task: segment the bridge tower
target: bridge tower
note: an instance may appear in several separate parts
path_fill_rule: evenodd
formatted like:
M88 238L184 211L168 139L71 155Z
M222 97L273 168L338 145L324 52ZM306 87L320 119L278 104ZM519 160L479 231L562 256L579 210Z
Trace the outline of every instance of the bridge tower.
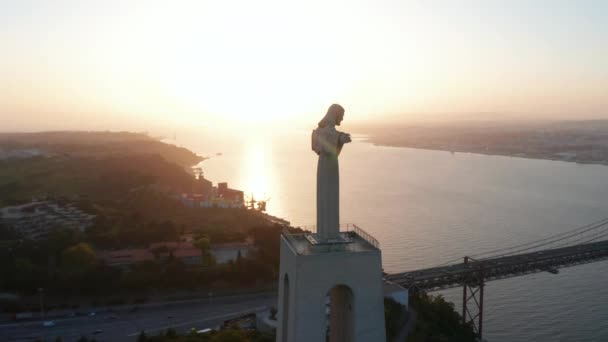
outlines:
M350 225L335 238L330 241L319 241L317 233L303 234L293 234L285 230L281 237L278 321L277 342L371 342L386 341L385 330L382 285L381 253L376 240L354 225Z
M466 274L463 278L463 301L462 314L463 324L471 324L478 338L482 339L483 325L484 291L484 287L485 285L483 263L465 255L464 260L464 265L471 267L474 271Z

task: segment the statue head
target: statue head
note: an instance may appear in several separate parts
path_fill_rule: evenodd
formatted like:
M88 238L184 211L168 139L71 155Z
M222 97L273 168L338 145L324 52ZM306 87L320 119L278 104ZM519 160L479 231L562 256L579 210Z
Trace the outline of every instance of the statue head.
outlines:
M319 122L318 127L324 127L328 125L340 125L343 119L345 111L341 105L337 104L332 104L329 108L324 118Z

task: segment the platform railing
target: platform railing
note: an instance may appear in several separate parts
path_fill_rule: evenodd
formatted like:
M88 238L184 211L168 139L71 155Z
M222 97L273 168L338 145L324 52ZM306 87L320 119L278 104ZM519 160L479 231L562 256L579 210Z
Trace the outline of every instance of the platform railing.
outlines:
M378 249L380 248L380 245L377 239L376 239L370 234L365 231L356 225L352 224L352 231L354 232L362 238L373 246Z
M379 249L380 245L377 239L376 239L370 234L355 224L351 223L344 223L340 225L340 233L346 233L353 232L355 233L364 240L370 244L374 247ZM303 230L302 234L312 233L315 234L317 233L317 225L306 225L304 226L299 226L293 227ZM294 233L287 232L291 235ZM293 239L293 235L291 238Z
M302 230L306 233L317 233L317 226L315 225L299 225L301 226L296 226L293 228L298 228ZM342 232L348 232L353 230L354 224L350 223L344 223L339 225L339 231Z
M286 238L289 243L290 246L294 249L297 254L301 254L303 252L299 250L298 249L297 247L298 245L293 234L287 229L289 228L283 228L282 233L282 235ZM301 235L303 234L299 234L297 235Z

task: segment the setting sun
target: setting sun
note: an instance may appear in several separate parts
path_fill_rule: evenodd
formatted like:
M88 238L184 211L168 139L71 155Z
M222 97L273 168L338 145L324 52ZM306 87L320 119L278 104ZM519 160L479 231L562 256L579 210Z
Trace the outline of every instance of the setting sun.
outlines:
M344 103L349 120L362 121L399 115L400 120L475 117L473 113L499 112L514 118L532 112L537 117L567 117L572 111L583 112L589 117L598 117L607 104L599 89L606 89L606 50L596 41L605 41L605 32L577 21L585 8L572 8L555 14L551 21L536 20L539 15L537 7L472 6L471 10L450 5L443 11L419 2L386 2L383 6L371 1L310 1L298 4L279 1L151 1L142 6L130 1L106 1L86 6L69 6L69 2L59 1L40 5L39 11L30 11L25 3L15 3L2 13L12 20L3 20L12 29L0 31L5 47L0 69L5 76L0 107L3 111L21 114L9 125L40 124L40 116L51 113L74 125L85 124L89 127L145 126L149 129L178 125L239 123L269 125L279 121L307 125L331 103ZM531 34L514 29L503 12L516 10L519 21L539 24L540 28Z

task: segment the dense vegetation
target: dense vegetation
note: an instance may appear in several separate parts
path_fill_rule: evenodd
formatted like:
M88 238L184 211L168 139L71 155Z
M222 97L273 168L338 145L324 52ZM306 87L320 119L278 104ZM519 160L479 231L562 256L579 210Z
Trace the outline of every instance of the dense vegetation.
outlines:
M477 341L472 325L462 325L462 317L455 311L453 303L447 301L441 296L431 296L425 293L421 293L414 296L410 296L410 305L417 312L417 316L415 328L413 332L408 338L408 342L473 342Z
M164 143L144 133L118 132L99 132L58 131L54 132L26 133L0 133L0 149L19 149L36 148L57 156L72 157L93 156L97 157L123 155L158 155L169 162L185 167L189 167L203 160L203 158L184 148Z
M181 192L190 191L197 181L182 166L197 163L201 158L186 150L165 144L141 134L121 133L64 133L0 134L0 148L40 148L52 153L52 157L15 158L0 160L0 205L28 203L33 196L47 195L56 201L74 204L87 213L96 215L94 225L83 232L64 226L53 227L47 240L39 241L25 240L8 227L0 227L0 290L13 291L23 295L34 294L38 288L44 288L49 297L56 297L58 306L75 305L71 297L94 297L101 304L125 302L130 293L136 292L139 299L145 298L148 292L184 289L233 288L272 283L278 269L278 244L280 227L269 226L265 217L258 212L242 209L200 208L187 208L174 196ZM154 242L178 241L184 233L193 234L200 249L208 250L210 243L242 241L247 237L255 237L256 253L226 265L214 265L212 258L205 258L204 264L199 266L187 266L172 258L136 265L130 272L108 267L98 260L96 252L100 250L127 248L144 248Z
M396 301L390 298L385 298L384 301L385 325L387 341L392 341L399 333L408 319L408 315L405 307Z
M110 201L122 198L128 192L144 187L155 186L158 190L187 191L192 188L193 177L184 170L202 160L202 158L185 149L153 139L143 134L98 132L51 132L47 133L15 134L0 134L0 151L37 148L48 155L29 158L18 158L0 159L0 205L6 205L27 202L34 196L47 193L60 197L91 199L96 202Z
M142 154L140 155L110 155L97 157L91 156L65 157L56 157L50 158L42 157L0 160L0 205L6 205L23 203L29 201L34 196L46 193L57 197L78 198L88 199L101 204L120 200L131 191L153 186L159 190L188 191L193 186L193 177L185 171L182 167L168 161L159 155L153 154Z
M86 234L80 234L72 229L55 229L47 240L41 241L18 240L4 241L0 250L0 265L3 275L0 279L0 289L16 292L25 295L34 295L38 288L44 288L49 297L54 299L47 309L62 308L79 304L79 298L96 298L88 304L99 305L127 304L130 297L134 302L146 300L148 294L174 290L212 290L219 294L223 291L240 288L252 288L269 284L274 285L279 263L279 236L281 227L265 225L251 228L247 233L255 237L256 252L246 258L240 257L234 262L217 266L211 261L198 266L184 265L179 259L157 260L133 266L130 271L126 271L106 266L97 259L91 243L87 242ZM10 310L25 310L35 308L37 303L33 301L31 307L5 307Z
M122 248L146 245L152 242L167 241L172 241L185 232L192 232L208 236L213 243L243 241L253 227L266 224L266 219L257 212L247 210L214 208L188 208L178 201L164 193L151 189L142 189L122 195L120 200L98 204L80 202L82 207L89 207L88 211L98 215L94 227L88 230L88 236L90 241L98 246L106 248Z

